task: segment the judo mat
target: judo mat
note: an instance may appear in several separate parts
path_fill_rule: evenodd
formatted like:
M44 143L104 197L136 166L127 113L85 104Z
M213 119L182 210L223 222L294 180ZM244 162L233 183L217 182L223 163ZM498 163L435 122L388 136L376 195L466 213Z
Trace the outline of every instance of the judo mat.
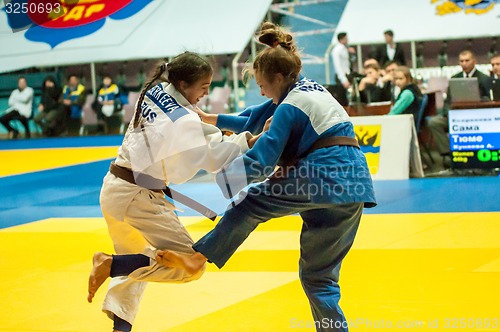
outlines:
M341 269L341 304L352 331L418 330L423 331L500 331L500 240L500 204L498 200L499 177L475 177L471 178L415 179L404 181L379 181L374 184L380 206L367 210L363 216L356 240ZM0 142L0 186L2 194L0 209L0 290L3 304L0 313L0 331L112 331L112 322L100 311L108 280L98 292L92 304L86 302L87 280L93 252L99 251L112 252L112 246L98 203L100 184L120 142L121 137L85 138ZM133 331L314 331L314 325L330 322L314 322L298 277L299 241L301 221L297 215L271 220L258 227L221 271L211 264L200 280L185 284L148 284ZM196 241L216 224L187 209L183 209L179 217ZM218 198L218 188L213 183L196 182L177 187L180 191L207 203Z

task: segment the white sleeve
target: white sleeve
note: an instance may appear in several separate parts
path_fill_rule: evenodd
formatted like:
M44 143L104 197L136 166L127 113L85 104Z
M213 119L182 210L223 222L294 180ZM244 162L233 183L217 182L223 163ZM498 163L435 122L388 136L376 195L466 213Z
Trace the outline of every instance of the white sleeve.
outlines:
M16 91L18 90L14 90L14 92L13 90L9 97L8 104L11 108L12 107L16 104L17 100L16 95L17 95Z
M346 73L342 65L341 54L343 50L342 49L338 44L337 46L335 46L332 52L333 63L335 70L335 72L341 83L343 84L348 81L346 75Z
M169 120L164 114L159 115L154 124L145 123L145 126L138 135L134 135L134 140L129 142L130 159L133 169L142 172L151 167L162 166L167 181L176 184L186 182L196 175L199 170L205 170L212 173L218 172L224 166L228 164L248 149L246 139L252 136L247 132L231 137L223 138L222 132L214 126L203 124L196 113L185 115L173 121Z
M229 137L224 137L220 131L212 125L218 132L213 131L212 128L208 128L200 123L196 127L196 122L191 123L195 125L184 126L183 138L178 139L188 139L200 135L200 127L205 139L205 144L181 151L164 159L164 163L166 170L168 181L177 184L185 182L192 178L201 169L211 173L215 173L221 170L225 166L232 162L236 158L248 150L247 138L251 137L251 133L247 132Z

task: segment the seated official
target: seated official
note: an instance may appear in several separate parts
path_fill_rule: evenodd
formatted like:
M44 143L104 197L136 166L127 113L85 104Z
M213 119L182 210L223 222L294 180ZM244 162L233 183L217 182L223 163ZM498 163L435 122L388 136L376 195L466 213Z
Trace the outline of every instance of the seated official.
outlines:
M417 121L422 99L422 93L416 84L415 84L409 68L405 66L399 66L394 72L395 85L400 88L401 91L397 98L388 115L407 114L413 114L416 128L417 126Z
M395 79L394 74L395 70L398 68L399 64L395 61L391 61L384 64L384 73L382 77L382 81L385 83L390 81L391 95L391 102L395 102L401 90L395 83Z
M437 149L441 155L445 156L450 153L450 147L448 133L448 112L452 105L453 97L451 94L450 89L448 89L447 97L444 103L444 106L440 114L428 118L427 123L429 129L434 139ZM491 78L476 69L476 58L474 54L471 50L465 50L459 53L459 63L462 69L462 71L452 76L452 78L477 78L482 101L490 101Z
M491 78L477 69L476 66L477 61L475 55L471 50L465 50L459 53L459 61L462 71L452 76L451 78L477 78L481 99L483 101L487 101L491 100L490 98ZM448 89L447 99L444 106L450 108L453 101L453 97Z
M366 77L362 78L359 84L358 88L360 96L360 101L364 103L369 103L387 101L391 101L391 86L390 81L383 82L380 66L376 64L369 64L364 70Z

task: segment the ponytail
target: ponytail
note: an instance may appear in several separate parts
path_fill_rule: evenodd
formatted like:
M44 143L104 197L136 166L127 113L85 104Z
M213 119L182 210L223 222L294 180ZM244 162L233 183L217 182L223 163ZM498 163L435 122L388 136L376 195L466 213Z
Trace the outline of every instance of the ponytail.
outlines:
M166 71L168 77L168 63L164 62L163 62L159 65L158 65L154 73L152 78L147 82L146 82L144 87L141 92L140 96L136 105L136 108L133 122L134 126L134 129L138 127L141 113L142 111L142 104L144 100L144 98L147 92L151 87L155 81L157 81Z

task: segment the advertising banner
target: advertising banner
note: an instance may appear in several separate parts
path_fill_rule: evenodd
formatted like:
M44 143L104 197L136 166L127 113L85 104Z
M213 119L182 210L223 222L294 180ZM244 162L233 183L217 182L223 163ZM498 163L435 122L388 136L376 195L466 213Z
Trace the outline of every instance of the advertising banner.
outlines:
M380 116L352 117L351 120L353 122L356 135L362 151L363 151L367 160L373 180L395 180L408 179L410 176L410 167L412 177L423 177L423 173L417 138L412 115L399 115L395 116Z

